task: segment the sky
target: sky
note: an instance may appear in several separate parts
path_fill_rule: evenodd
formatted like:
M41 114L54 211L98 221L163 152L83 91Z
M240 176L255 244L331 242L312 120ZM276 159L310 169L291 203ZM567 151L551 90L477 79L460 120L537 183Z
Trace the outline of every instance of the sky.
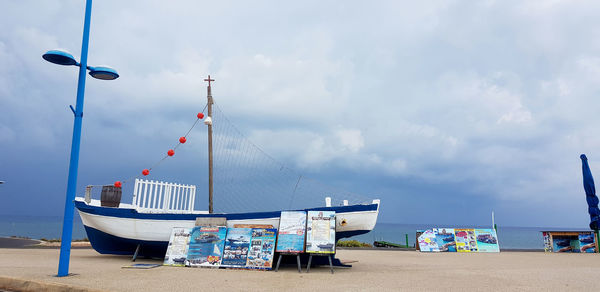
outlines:
M159 159L190 126L206 102L206 75L215 78L212 89L217 105L245 136L272 157L312 179L371 198L381 199L379 222L460 225L488 225L492 209L500 226L586 227L589 221L582 182L580 154L587 154L593 175L600 176L600 138L598 134L600 100L600 4L593 1L410 1L169 1L124 1L106 0L93 3L88 65L111 65L121 76L112 82L87 78L77 193L82 195L85 185L110 183L137 174ZM79 60L84 16L84 1L0 1L0 154L0 210L0 215L62 215L64 206L73 121L69 105L75 105L78 68L54 65L40 58L45 51L57 48L67 49ZM155 179L173 180L206 189L206 147L199 138L190 142L153 174ZM205 136L205 126L194 128L195 137Z

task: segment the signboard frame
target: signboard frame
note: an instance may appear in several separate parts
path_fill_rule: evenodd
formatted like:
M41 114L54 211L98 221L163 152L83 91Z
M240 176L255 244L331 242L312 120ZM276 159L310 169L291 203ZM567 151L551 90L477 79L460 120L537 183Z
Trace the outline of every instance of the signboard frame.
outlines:
M305 249L306 253L325 254L335 254L336 250L336 211L307 211L307 219L306 238Z

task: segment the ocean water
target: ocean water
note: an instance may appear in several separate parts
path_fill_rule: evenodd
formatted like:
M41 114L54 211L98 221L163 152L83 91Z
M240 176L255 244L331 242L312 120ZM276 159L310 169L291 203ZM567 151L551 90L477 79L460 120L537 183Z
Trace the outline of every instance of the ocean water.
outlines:
M62 217L56 216L36 216L14 215L0 215L0 237L18 236L36 239L46 238L47 239L60 239L62 232ZM72 239L80 239L87 238L82 222L78 214L75 213L73 225L73 230Z
M0 215L0 237L17 236L27 237L37 239L43 238L50 239L57 239L61 237L62 223L62 217L56 216L28 216ZM373 230L366 234L355 236L351 238L362 242L371 243L377 240L381 240L401 244L406 244L406 235L408 235L408 243L411 247L415 244L416 234L416 230L423 230L437 227L456 228L491 228L487 226L456 226L413 224L402 224L378 223ZM501 249L543 249L542 230L564 230L566 228L539 227L510 227L498 226L498 240ZM73 239L80 239L88 237L87 236L80 218L77 213L74 220L73 235ZM587 231L587 229L567 228L567 230L580 230Z
M355 236L351 238L362 242L371 243L377 240L381 240L401 244L406 244L406 236L408 233L408 245L414 246L416 239L416 231L434 228L492 228L489 226L461 226L421 224L403 224L377 223L374 229L370 232L366 234ZM501 249L544 249L541 230L576 230L589 231L589 229L573 228L534 227L518 227L498 226L497 230L499 245Z

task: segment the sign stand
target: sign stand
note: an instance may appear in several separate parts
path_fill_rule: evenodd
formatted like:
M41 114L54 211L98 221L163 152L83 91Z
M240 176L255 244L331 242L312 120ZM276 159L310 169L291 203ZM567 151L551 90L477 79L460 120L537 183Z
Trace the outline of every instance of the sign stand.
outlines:
M283 254L284 255L289 255L296 256L298 268L298 272L301 273L301 269L300 254L298 253L280 253L279 256L276 267L275 272L279 272L278 271ZM330 258L330 262L331 264L331 260Z
M329 260L329 264L332 275L334 273L331 256L331 254L324 255L319 254L315 254L315 255L320 256L327 256ZM307 273L309 273L312 261L313 254L310 254L307 269Z

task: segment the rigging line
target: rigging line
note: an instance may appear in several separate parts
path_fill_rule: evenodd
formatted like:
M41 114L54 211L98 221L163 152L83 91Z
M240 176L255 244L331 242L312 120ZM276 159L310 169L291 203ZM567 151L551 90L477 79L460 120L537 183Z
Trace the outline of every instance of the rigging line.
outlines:
M285 165L268 154L259 147L253 143L232 123L231 123L227 117L216 103L214 103L215 107L220 111L223 116L223 117L232 127L236 132L255 147L266 156L275 162L281 165Z
M213 113L213 117L215 122L214 133L215 134L214 145L215 173L214 175L215 185L214 193L216 194L215 199L219 210L225 211L222 206L227 206L234 207L236 211L243 209L239 204L239 200L231 200L230 196L226 195L232 193L229 182L232 171L226 171L229 167L229 160L232 155L227 155L226 146L229 134L227 126L219 123L219 117Z
M223 172L228 173L221 178L225 180L221 188L223 195L218 197L225 199L226 202L230 204L229 206L233 207L237 210L242 210L244 205L241 199L242 193L239 189L239 184L233 182L233 178L238 173L240 168L239 166L241 159L234 159L234 156L240 157L239 153L240 145L243 140L232 138L231 131L231 123L218 123L220 127L223 126L220 137L230 143L232 142L236 144L232 149L228 155L220 155L223 153L215 153L219 160L224 162L224 165L219 165ZM229 195L228 196L224 195L226 191ZM236 198L230 198L232 194ZM218 120L219 115L215 116ZM224 147L219 149L226 148Z
M280 167L280 171L285 172L281 174L287 176L286 172L289 171L295 176L300 174L287 167L282 163L272 157L264 151L258 146L250 141L238 128L229 121L223 112L218 105L215 105L219 112L228 123L238 135L242 137L242 138L248 145L244 144L244 151L247 147L252 146L256 152L262 153L264 156L270 160L270 162ZM286 183L279 181L279 188L283 187L283 189L288 189L285 187ZM272 185L277 185L276 183ZM283 205L285 205L282 200Z
M262 153L267 160L262 160L268 164L272 164L272 166L281 165L281 163L271 157L263 151L256 145L249 141L230 121L225 118L225 119L238 136L242 136L242 143L240 143L239 148L242 154L246 154L241 157L247 159L239 159L236 164L240 165L241 164L247 168L246 161L249 160L253 163L257 160L257 154ZM271 189L276 188L281 188L285 189L288 187L285 187L286 183L276 180L271 175L271 182L268 183L268 185ZM254 192L259 190L256 187L257 181L250 185ZM280 196L278 196L280 203L284 203L281 206L283 207L285 204ZM288 170L284 167L276 167L281 169L280 171L284 170ZM253 153L251 158L246 157L249 153ZM218 108L219 112L224 116L224 114L220 108ZM280 173L280 175L288 176L284 171L284 173Z
M224 119L233 127L236 132L256 148L256 149L269 158L274 162L280 165L282 169L285 169L291 172L296 175L302 175L296 171L295 170L285 166L285 164L279 161L268 154L258 146L250 141L249 140L229 119L227 117L216 103L214 103L215 107L219 110L220 114L223 115L223 119ZM320 185L325 186L327 185L324 185L319 183Z
M193 125L191 127L184 136L185 137L187 137L192 130L197 124L200 119L201 118L197 118ZM165 160L168 156L169 155L165 156L151 167L148 169L151 170L157 166ZM138 178L139 176L138 174L127 179L122 181L122 183L126 183L135 178ZM174 146L173 149L177 149L182 144L181 142ZM201 112L202 113L204 113L205 108L206 110L207 105L205 105L205 106Z
M298 178L298 179L295 186L290 200L289 209L291 209L293 201L298 185L299 184L302 177L302 176L301 174Z

